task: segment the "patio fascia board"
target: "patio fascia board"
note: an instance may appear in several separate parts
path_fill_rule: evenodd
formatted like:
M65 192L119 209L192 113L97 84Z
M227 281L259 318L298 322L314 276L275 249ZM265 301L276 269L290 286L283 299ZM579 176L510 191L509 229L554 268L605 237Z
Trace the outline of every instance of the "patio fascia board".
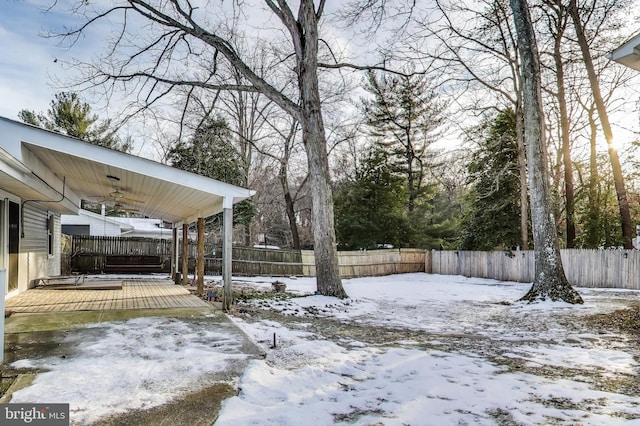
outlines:
M79 210L79 199L74 193L63 187L59 189L52 186L32 169L14 157L1 147L0 149L0 171L17 182L24 188L24 191L19 190L14 190L15 195L23 199L23 201L30 201L41 204L43 207L61 214L76 214ZM33 192L34 190L38 195L34 197Z
M607 55L607 58L614 61L631 68L640 71L640 33L639 33Z

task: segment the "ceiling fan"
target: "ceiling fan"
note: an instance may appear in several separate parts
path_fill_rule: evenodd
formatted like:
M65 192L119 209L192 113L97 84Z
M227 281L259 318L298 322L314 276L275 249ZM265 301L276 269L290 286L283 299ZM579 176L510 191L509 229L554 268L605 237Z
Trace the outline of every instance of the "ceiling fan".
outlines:
M113 212L124 213L131 213L138 212L139 209L129 205L144 204L144 201L127 197L122 187L118 186L114 186L112 191L105 195L93 196L89 198L97 199L95 202L109 207Z
M144 204L144 201L131 198L126 196L124 192L123 188L115 186L111 192L107 196L103 196L98 202L103 204L109 202L115 203L113 205L134 204Z
M117 201L116 201L113 206L113 211L118 212L134 213L139 211L139 209L134 208L130 207L126 207L126 206Z

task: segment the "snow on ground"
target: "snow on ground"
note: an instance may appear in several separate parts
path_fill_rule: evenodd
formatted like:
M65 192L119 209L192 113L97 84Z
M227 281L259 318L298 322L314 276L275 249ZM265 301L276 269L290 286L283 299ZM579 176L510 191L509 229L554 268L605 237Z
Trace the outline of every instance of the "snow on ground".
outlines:
M213 375L231 367L235 361L246 359L245 355L239 353L241 343L237 336L217 324L215 329L205 322L186 322L170 318L151 317L134 319L119 322L90 325L86 332L78 334L70 334L62 344L77 350L63 357L59 356L20 360L13 363L11 367L43 369L32 385L13 394L12 403L30 402L69 403L72 424L88 424L109 415L158 406L166 403L178 395L197 390L215 382Z
M266 352L266 359L251 360L238 384L239 394L225 401L216 425L451 425L605 425L640 424L638 346L628 336L598 333L580 325L579 317L627 307L629 300L637 300L639 291L580 289L586 305L574 306L562 303L523 304L513 302L527 292L529 284L416 273L342 281L350 298L344 300L316 295L314 278L233 278L241 284L270 290L274 280L286 282L287 291L301 297L249 300L231 319ZM56 395L56 402L71 402L73 424L84 424L110 414L167 403L175 389L181 391L206 386L209 374L238 359L236 342L222 330L207 328L206 321L197 324L171 319L142 319L98 325L105 330L92 340L78 343L78 351L64 359L35 359L18 361L14 366L44 368L32 386L16 393L12 402L40 400L42 395Z
M562 424L579 425L640 424L640 408L637 398L637 384L633 395L600 390L595 384L604 377L637 383L639 369L637 349L631 354L623 336L600 336L581 329L566 329L567 318L621 309L629 299L637 299L638 291L579 289L587 302L582 307L561 303L513 304L531 285L461 277L420 274L404 274L384 277L344 280L345 289L351 298L343 301L316 295L285 300L253 301L249 305L286 314L280 322L261 318L259 313L235 319L236 323L267 352L266 360L252 360L241 381L239 395L226 401L216 425L297 425L301 424L412 425L491 425L495 424L532 425ZM326 337L321 325L313 327L310 320L319 318L344 324L371 327L373 331L393 329L414 331L413 338L382 342L374 337L365 342L345 336L341 339ZM295 294L313 294L313 279L279 279ZM266 288L277 279L246 279ZM451 350L453 340L461 343L458 349ZM273 347L272 336L275 332L277 345ZM510 368L514 361L522 367ZM564 369L568 370L566 374L554 374ZM593 370L602 374L594 379Z

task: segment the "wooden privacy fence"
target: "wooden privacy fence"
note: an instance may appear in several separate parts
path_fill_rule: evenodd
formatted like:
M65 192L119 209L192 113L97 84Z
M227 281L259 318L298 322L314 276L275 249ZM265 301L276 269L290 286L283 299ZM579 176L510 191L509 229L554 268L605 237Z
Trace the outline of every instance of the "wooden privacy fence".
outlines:
M533 251L496 252L464 251L427 251L419 249L384 249L368 251L338 252L338 259L341 276L345 278L386 275L398 273L421 272L495 279L504 281L533 282L535 268ZM567 249L560 251L566 275L572 284L580 287L640 289L640 250L589 250ZM64 272L69 263L71 272L104 272L107 256L157 256L162 259L164 273L171 270L171 240L135 238L74 236L63 238L62 264ZM243 247L233 247L232 260L232 273L237 275L292 276L315 276L314 251L277 250ZM221 275L221 247L205 246L205 273L211 275ZM193 273L195 266L196 242L189 242L189 272ZM179 268L183 265L179 258Z
M256 248L234 247L232 257L232 273L240 275L291 276L315 276L315 259L313 251L307 250L300 251L292 250L273 250ZM344 252L338 252L338 260L341 277L345 278L386 275L397 273L424 272L427 251L419 249L387 249L383 250ZM205 258L205 274L221 275L221 248L216 248L214 256L208 254Z
M107 257L116 255L121 256L139 256L144 255L160 257L163 266L162 271L166 272L170 272L170 266L172 245L171 240L157 239L150 238L83 236L72 236L71 251L71 270L75 272L87 273L88 272L104 272Z
M420 249L381 249L383 250L359 251L344 251L338 252L338 260L340 273L341 277L346 278L370 276L379 276L400 273L421 272L425 272L425 266L427 263L427 251ZM303 276L315 276L315 260L313 251L306 250L302 252Z
M139 256L144 255L161 257L164 266L163 271L169 272L172 246L171 240L137 238L107 237L73 236L71 244L71 268L75 273L104 272L108 256ZM232 258L232 273L237 275L292 276L315 276L315 264L313 251L278 250L244 247L233 247ZM419 249L387 249L382 250L347 252L338 252L338 259L341 277L373 276L412 272L424 272L430 258L429 252ZM220 246L205 246L205 274L219 276L222 272L221 261L222 251ZM189 259L188 264L189 274L194 272L197 249L195 242L190 241L188 248ZM179 269L183 266L181 258L177 260ZM182 256L180 247L177 255Z
M592 250L566 249L561 251L561 256L566 276L572 285L581 287L604 288L619 288L640 290L640 250ZM506 281L527 282L533 282L535 269L534 251L495 252L464 251L433 251L429 254L431 265L427 272L446 275L461 275L469 277L489 278Z
M245 247L233 247L232 252L232 274L252 276L262 275L269 276L298 276L303 275L302 255L300 251L294 250L275 250ZM222 272L222 250L220 246L216 247L205 248L205 274L212 275L220 275ZM189 247L190 258L195 258L196 251L194 247ZM195 266L192 261L189 268L192 273Z

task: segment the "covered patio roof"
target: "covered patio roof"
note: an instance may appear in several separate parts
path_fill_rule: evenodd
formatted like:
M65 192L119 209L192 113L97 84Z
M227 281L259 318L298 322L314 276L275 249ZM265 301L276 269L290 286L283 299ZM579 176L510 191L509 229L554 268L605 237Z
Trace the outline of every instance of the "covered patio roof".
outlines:
M81 199L119 204L144 216L161 219L178 225L196 221L198 217L207 217L252 196L254 191L181 170L143 158L91 144L83 141L5 118L0 117L0 189L36 203L41 202L49 209L61 213L77 214Z
M633 69L640 71L640 33L639 33L606 56L610 59Z

